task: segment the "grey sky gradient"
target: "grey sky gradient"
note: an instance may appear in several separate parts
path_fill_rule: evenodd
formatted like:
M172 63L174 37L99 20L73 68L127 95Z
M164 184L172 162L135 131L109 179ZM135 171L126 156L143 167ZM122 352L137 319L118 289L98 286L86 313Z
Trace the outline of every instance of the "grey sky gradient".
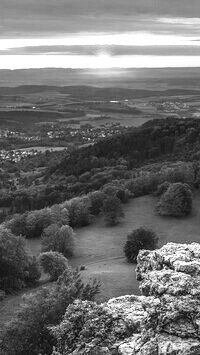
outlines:
M25 36L35 34L52 34L77 32L86 31L117 31L124 32L131 30L143 29L149 25L153 26L156 30L170 31L170 27L173 29L177 27L185 33L188 26L159 24L154 19L161 17L195 18L200 16L200 0L0 0L0 32L2 36Z
M84 46L78 45L80 46L38 46L32 47L14 48L9 50L9 55L22 55L20 54L29 55L31 54L36 55L48 53L48 55L60 54L61 55L91 55L95 56L99 53L107 53L112 56L135 55L152 55L163 56L173 55L178 56L190 56L191 54L194 56L200 56L200 47L173 46L143 46L114 46L116 45L108 46L98 46L92 45ZM0 51L0 55L7 55L8 53L7 51Z
M133 44L132 46L106 46L102 47L94 46L74 46L56 45L43 45L37 46L25 45L20 48L12 48L5 50L0 47L0 56L8 55L35 55L44 54L49 55L53 54L72 55L95 55L102 50L113 56L122 55L191 56L200 56L200 47L195 46L195 41L200 41L200 0L0 0L0 39L41 38L60 38L70 36L73 34L104 34L139 33L144 32L150 34L171 36L194 37L194 47L189 47L182 45L167 46L162 47L156 46L139 46Z

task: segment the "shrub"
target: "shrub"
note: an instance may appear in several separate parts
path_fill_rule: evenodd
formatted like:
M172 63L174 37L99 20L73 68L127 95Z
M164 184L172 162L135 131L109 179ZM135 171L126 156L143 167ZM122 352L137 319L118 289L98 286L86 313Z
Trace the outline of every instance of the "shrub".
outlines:
M160 166L160 165L154 168L154 166L149 165L150 170L141 170L139 174L141 175L129 180L125 183L125 187L136 197L154 193L159 185L167 181L171 183L180 182L189 184L191 187L195 181L195 171L193 163L178 162L176 163L165 165ZM153 171L150 169L153 168Z
M26 237L29 238L35 238L40 237L43 231L46 227L52 223L51 212L49 208L44 208L44 209L32 211L33 212L29 212L26 218L26 226L27 232Z
M135 197L144 196L142 195L147 195L155 191L157 187L160 182L159 175L152 173L151 174L147 173L135 178L128 181L127 182L125 185L125 186L134 196Z
M77 226L75 227L85 226L89 224L90 224L91 217L90 212L90 202L89 198L85 196L86 197L80 197L74 198L71 200L67 202L66 207L68 209L69 215L69 222L72 227Z
M69 184L73 184L77 182L77 180L76 176L72 175L68 176L66 176L65 179L66 183Z
M118 190L117 186L113 185L115 184L109 183L107 184L105 184L102 189L102 192L107 196L116 196Z
M124 217L124 215L121 204L120 200L117 197L113 196L109 196L104 200L103 205L102 211L104 216L105 221L110 225L112 225L116 224L119 220L119 219Z
M56 251L63 254L66 257L70 257L73 255L74 249L74 236L73 229L67 225L59 227L57 224L53 224L51 225L45 229L42 235L42 250L43 252L52 251Z
M179 217L189 215L192 209L192 193L188 185L186 184L178 183L174 183L176 184L171 184L167 190L161 197L160 201L157 205L157 210L160 215L166 216L170 216Z
M57 204L55 205L54 205L50 208L49 208L51 216L51 224L55 223L61 225L68 225L69 223L69 213L67 209L62 207L61 205Z
M95 280L91 283L84 284L81 280L80 274L68 267L55 283L42 288L36 292L24 297L22 305L18 312L4 328L2 335L1 333L0 354L9 355L13 354L18 355L33 355L44 354L48 355L52 353L53 347L56 343L54 338L49 330L49 326L53 326L60 323L66 311L66 309L75 299L86 300L93 300L99 289L99 285Z
M6 228L10 229L13 234L17 235L21 235L26 236L27 231L26 228L26 213L22 214L17 214L13 215L11 219L7 220L5 223Z
M130 192L126 189L121 188L119 189L118 190L116 194L116 197L120 199L119 200L123 203L127 203L130 197Z
M68 260L61 254L57 252L50 251L48 252L40 253L39 258L39 262L44 272L50 276L50 280L52 281L56 281L61 274L65 271L68 266Z
M156 248L158 240L155 233L151 230L144 227L140 227L140 228L134 230L127 236L127 240L125 245L124 248L124 252L128 262L135 263L136 263L138 254L141 249L147 249L152 250Z
M118 198L122 203L126 203L130 197L130 193L128 189L127 189L121 184L117 181L115 179L115 182L107 184L103 186L102 191L103 192L105 196L114 196Z
M26 236L28 238L36 238L40 237L44 229L55 222L61 226L69 223L69 215L68 210L61 205L56 204L49 208L45 208L38 210L32 211L28 213L19 214L15 214L11 219L5 222L6 228L10 229L13 234Z
M88 196L90 200L91 204L90 210L92 215L97 215L101 212L103 205L103 201L105 200L106 196L103 192L99 191L93 191L95 192L91 192Z
M44 229L50 225L56 223L60 225L64 225L69 223L69 215L68 210L60 205L56 204L50 208L46 208L39 210L32 211L28 213L21 214L16 214L9 220L5 222L5 226L12 231L13 234L26 236L28 238L35 238L40 237Z
M178 162L171 167L164 167L166 168L161 170L163 175L165 176L165 180L171 182L171 183L175 183L179 182L186 183L191 186L194 184L195 180L195 172L193 164L189 162Z
M83 183L87 183L90 179L91 175L89 172L87 172L83 173L83 174L79 176L79 181Z
M69 222L69 215L68 210L60 205L56 204L57 205L54 205L50 208L45 208L43 209L30 212L27 216L26 221L27 237L29 238L40 237L45 228L54 223L56 223L60 225L68 224Z
M126 324L118 317L111 314L103 305L99 305L94 302L77 300L68 307L61 323L50 329L57 341L57 350L52 354L74 354L72 353L81 354L113 354L118 352L113 350L113 344L123 339L130 334L130 330ZM100 351L106 346L111 352Z
M156 197L160 197L162 195L166 192L170 185L171 184L167 181L163 182L162 184L158 185L157 189L154 194Z
M33 282L39 279L40 275L35 271L33 274L33 269L37 269L35 262L29 254L26 248L25 241L23 237L13 235L10 230L0 226L0 289L7 291L15 289L20 289L26 285L26 282Z

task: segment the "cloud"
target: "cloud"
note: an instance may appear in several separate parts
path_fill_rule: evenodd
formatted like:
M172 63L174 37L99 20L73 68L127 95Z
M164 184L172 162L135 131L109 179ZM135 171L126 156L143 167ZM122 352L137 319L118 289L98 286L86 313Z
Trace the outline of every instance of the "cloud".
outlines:
M66 36L57 37L39 38L28 38L0 39L0 49L7 51L11 49L21 48L28 47L40 47L63 46L114 46L141 46L145 47L152 46L198 46L200 45L196 37L189 37L174 35L167 35L157 34L145 32L129 32L127 33L89 33L73 34Z
M3 36L18 36L35 34L62 33L67 33L87 31L117 31L121 32L126 31L140 30L145 24L150 27L159 29L154 20L159 17L166 18L195 18L200 11L200 0L103 0L1 0L0 9L0 31ZM170 23L163 22L160 26L166 25Z
M157 22L167 24L172 24L186 26L200 26L200 18L186 18L188 17L182 18L167 18L169 17L162 18L162 17L157 19Z
M196 64L200 54L200 18L197 17L200 12L200 0L0 0L0 45L1 67L6 66L6 58L10 66L15 65L15 60L18 60L17 64L25 65L37 64L46 62L48 66L60 66L81 65L81 60L84 66L101 65L98 54L108 53L107 63L119 67L123 59L128 67L132 64L131 60L135 60L136 66L140 64L138 60L145 57L151 61L153 57L156 63L169 63L169 66L173 66L170 57L178 64L178 58L189 65Z
M113 57L116 56L139 55L170 56L168 55L177 56L191 56L191 52L193 56L200 56L200 42L199 45L189 46L131 46L118 45L106 46L90 45L84 46L80 45L72 46L57 45L47 46L34 46L19 48L14 48L7 51L0 50L0 55L50 55L81 56L85 55L88 56L97 56L98 54L105 53Z

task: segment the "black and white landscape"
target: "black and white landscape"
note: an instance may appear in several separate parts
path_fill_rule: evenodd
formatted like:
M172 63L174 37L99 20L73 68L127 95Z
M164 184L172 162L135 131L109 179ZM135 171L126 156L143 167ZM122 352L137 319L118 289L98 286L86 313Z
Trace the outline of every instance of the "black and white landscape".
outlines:
M74 0L1 0L0 5L0 355L196 355L200 354L200 165L200 0Z

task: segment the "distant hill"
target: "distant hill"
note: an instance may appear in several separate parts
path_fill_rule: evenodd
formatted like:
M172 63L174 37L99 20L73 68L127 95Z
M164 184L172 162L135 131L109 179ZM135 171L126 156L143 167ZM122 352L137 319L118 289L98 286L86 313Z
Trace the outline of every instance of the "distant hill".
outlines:
M188 89L181 89L155 90L151 90L120 88L109 87L101 88L93 86L87 86L83 85L75 86L62 86L36 85L22 85L15 87L0 87L0 95L9 95L30 94L48 92L57 92L63 94L71 95L76 98L85 99L107 100L114 99L119 100L121 99L140 98L156 96L165 96L188 95L196 95L200 94L200 90Z
M6 70L0 70L0 86L8 86L12 87L22 85L41 85L60 86L85 85L103 87L117 87L137 89L164 90L173 88L190 89L200 89L200 68L176 68L154 69L108 69L110 70L79 69L45 68L47 69Z
M141 164L148 163L152 161L162 161L163 157L167 157L171 160L188 160L195 154L200 152L200 119L187 119L187 120L170 117L163 119L157 119L147 122L143 125L137 128L133 127L124 133L119 134L102 140L93 145L76 150L56 164L51 170L51 173L55 172L67 175L74 175L78 176L96 167L103 165L107 165L121 158L126 159L130 168L136 167Z

